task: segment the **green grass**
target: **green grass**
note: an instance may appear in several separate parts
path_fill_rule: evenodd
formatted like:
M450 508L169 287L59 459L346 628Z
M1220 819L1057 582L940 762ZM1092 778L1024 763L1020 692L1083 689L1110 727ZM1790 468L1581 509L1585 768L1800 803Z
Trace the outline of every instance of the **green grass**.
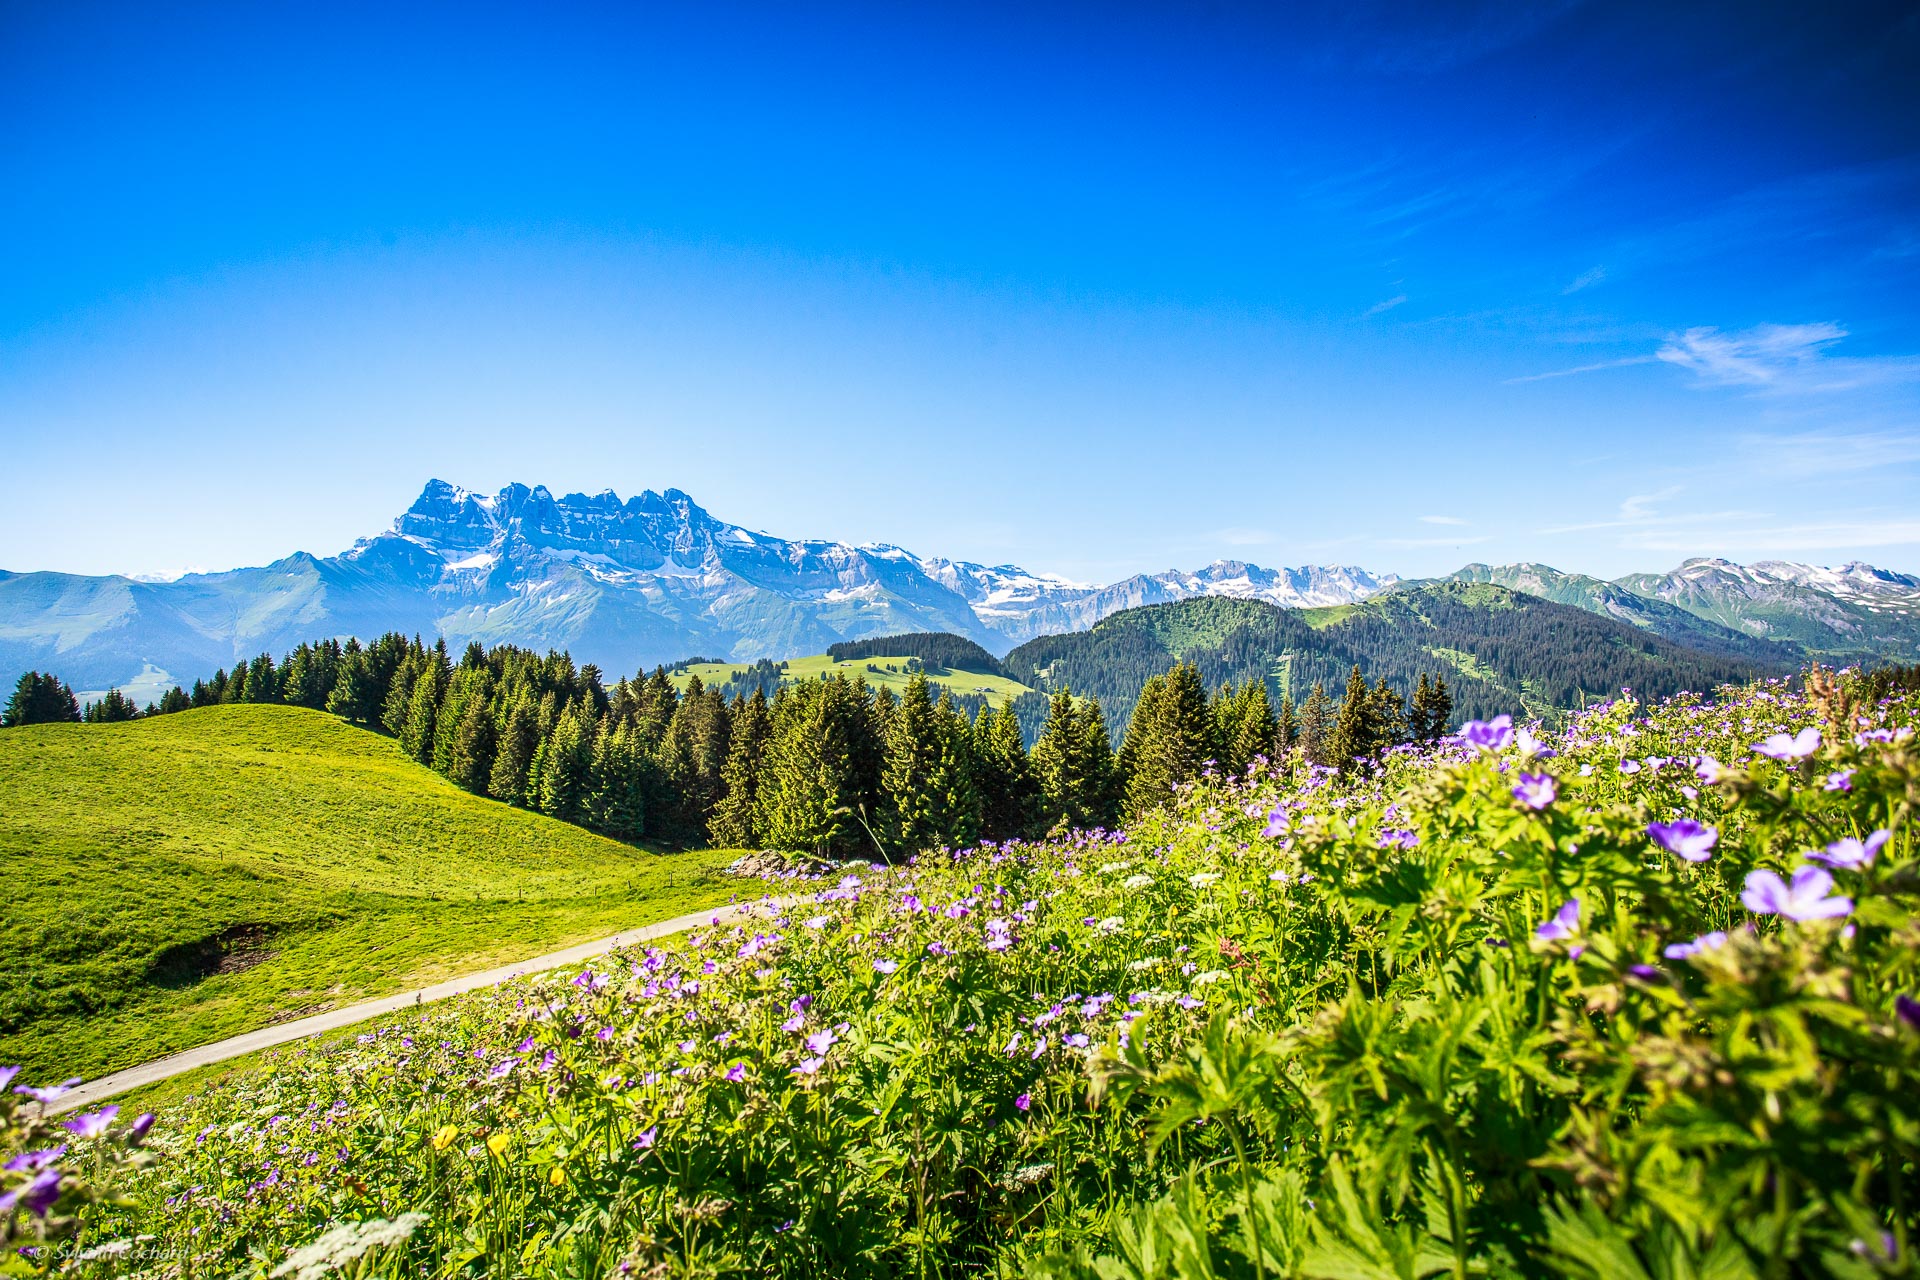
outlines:
M906 667L908 656L867 658L836 662L825 654L787 659L786 678L793 680L816 680L825 675L843 674L864 679L871 687L889 687L897 694L903 692L911 676ZM1029 686L1001 676L957 670L944 674L928 673L929 682L935 686L935 697L941 687L950 689L956 694L984 694L996 702L1033 691ZM684 691L694 675L708 685L723 683L735 674L749 670L751 664L704 663L688 667L670 676L677 688ZM887 670L890 663L896 670Z
M32 1078L92 1076L276 1022L520 959L723 901L744 886L720 873L732 851L659 854L467 793L399 755L392 741L317 712L279 706L233 706L108 726L37 726L0 731L0 855L7 869L7 907L0 921L0 1063L23 1063Z

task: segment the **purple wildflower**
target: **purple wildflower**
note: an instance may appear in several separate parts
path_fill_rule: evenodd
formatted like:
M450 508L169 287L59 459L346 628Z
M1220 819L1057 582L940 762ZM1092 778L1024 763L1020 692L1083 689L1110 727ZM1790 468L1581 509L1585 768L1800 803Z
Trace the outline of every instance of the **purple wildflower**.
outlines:
M1832 875L1822 867L1803 866L1793 872L1790 883L1785 882L1773 871L1761 869L1748 873L1741 897L1748 909L1758 914L1775 914L1797 921L1833 918L1848 915L1853 908L1853 899L1843 896L1827 896L1833 885Z
M44 1105L49 1104L63 1096L82 1083L81 1078L75 1077L56 1085L41 1087L18 1086L14 1088L15 1093L27 1096Z
M1717 930L1700 935L1688 942L1670 944L1662 951L1665 957L1671 959L1688 959L1696 955L1723 945L1727 940L1727 933Z
M654 1147L658 1134L658 1126L656 1125L639 1132L633 1145L635 1149L646 1150Z
M1872 865L1879 851L1887 843L1891 834L1889 830L1881 829L1873 832L1863 840L1855 837L1847 837L1829 844L1823 851L1810 852L1805 855L1808 859L1825 863L1831 867L1852 869Z
M1920 1002L1905 994L1896 995L1894 1010L1897 1017L1915 1031L1920 1031Z
M1820 747L1821 737L1817 729L1809 727L1792 736L1782 733L1773 734L1760 743L1754 744L1753 749L1756 753L1779 761L1790 761L1803 759L1813 754Z
M1852 789L1852 779L1855 769L1847 768L1829 774L1823 785L1823 790L1830 792L1850 793Z
M796 1014L781 1024L781 1030L790 1033L797 1033L804 1029L805 1020L803 1015Z
M724 1077L727 1081L737 1083L745 1081L747 1076L747 1067L745 1062L737 1062L724 1073Z
M1015 1100L1014 1106L1022 1112L1026 1112L1030 1110L1032 1101L1030 1093L1022 1092Z
M1544 941L1557 941L1572 937L1579 929L1580 899L1570 898L1558 910L1555 915L1538 926L1535 931L1536 937Z
M816 1056L803 1059L795 1068L791 1069L790 1074L805 1076L815 1075L825 1064L825 1058Z
M1659 970L1647 964L1635 964L1628 967L1627 973L1640 980L1649 982L1657 980L1660 976Z
M1291 814L1284 806L1274 809L1268 816L1268 821L1261 834L1267 838L1277 838L1285 835L1291 827Z
M84 1114L63 1124L64 1128L80 1137L88 1139L97 1139L103 1137L120 1110L120 1106L110 1104L95 1112Z
M873 967L876 972L883 974L890 974L896 971L898 967L897 961L889 958L879 958L873 961Z
M1063 1037L1063 1043L1070 1048L1083 1049L1089 1046L1090 1041L1088 1036L1082 1033L1072 1033Z
M1690 862L1703 862L1709 858L1718 838L1718 830L1689 818L1680 818L1671 823L1651 823L1646 830L1654 841L1669 853Z
M824 1029L806 1037L804 1043L809 1052L814 1055L823 1056L827 1053L838 1038L832 1030Z
M0 1067L0 1090L4 1090L18 1074L21 1068L16 1065Z
M1472 720L1462 726L1459 735L1463 741L1479 750L1494 751L1503 749L1511 742L1513 734L1511 716L1502 714L1489 721Z
M1520 774L1520 782L1512 790L1512 795L1523 807L1537 811L1543 810L1553 803L1557 797L1557 783L1551 775L1543 773L1524 773Z
M0 1196L0 1216L9 1215L16 1203L34 1216L43 1218L60 1196L60 1185L65 1175L58 1169L44 1169L25 1186Z
M65 1144L55 1147L28 1151L14 1157L3 1166L7 1171L26 1172L36 1172L50 1166L69 1150Z

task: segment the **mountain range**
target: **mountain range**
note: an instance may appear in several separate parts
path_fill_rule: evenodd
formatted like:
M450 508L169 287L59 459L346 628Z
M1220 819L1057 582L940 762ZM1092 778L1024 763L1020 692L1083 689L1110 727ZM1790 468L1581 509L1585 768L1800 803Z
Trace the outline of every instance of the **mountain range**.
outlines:
M123 577L0 571L0 680L31 668L54 671L83 692L119 686L141 700L262 651L282 652L302 640L403 630L449 639L560 648L618 674L694 655L740 660L818 653L834 642L892 633L940 631L966 636L1000 656L1034 637L1082 630L1121 610L1198 598L1227 597L1298 609L1352 604L1404 586L1399 577L1346 566L1269 569L1233 560L1094 586L1016 567L917 557L898 546L780 538L718 520L682 491L555 495L519 484L481 495L435 479L388 530L327 558L299 552L271 564L156 582ZM1640 575L1610 583L1537 565L1469 566L1453 578L1499 585L1616 618L1674 643L1769 668L1786 668L1806 657L1920 659L1920 579L1856 563L1833 569L1769 561L1745 567L1719 560L1691 560L1668 575Z

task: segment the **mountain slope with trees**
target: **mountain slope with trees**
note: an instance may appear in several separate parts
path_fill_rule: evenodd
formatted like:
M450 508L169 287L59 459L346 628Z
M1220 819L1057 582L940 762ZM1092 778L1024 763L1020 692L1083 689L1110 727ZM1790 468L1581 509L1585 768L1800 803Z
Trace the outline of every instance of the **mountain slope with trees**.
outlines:
M1065 687L1099 700L1111 724L1124 728L1148 679L1191 661L1207 688L1261 680L1277 705L1282 698L1303 707L1317 684L1330 694L1342 688L1355 665L1410 699L1422 676L1445 675L1459 716L1482 717L1507 712L1541 713L1612 695L1625 685L1651 697L1774 673L1785 668L1686 648L1623 623L1488 584L1438 583L1385 593L1358 604L1319 610L1282 610L1257 602L1206 598L1114 614L1085 632L1037 639L1014 650L1003 662L1013 677L1043 690Z

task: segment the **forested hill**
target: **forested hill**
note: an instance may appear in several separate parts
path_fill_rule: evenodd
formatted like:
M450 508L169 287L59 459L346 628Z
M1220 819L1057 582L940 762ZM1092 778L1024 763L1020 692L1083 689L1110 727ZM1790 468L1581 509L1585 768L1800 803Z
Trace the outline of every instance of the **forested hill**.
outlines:
M1442 674L1453 692L1456 720L1504 712L1538 714L1616 693L1623 685L1651 698L1776 673L1777 668L1682 647L1624 623L1485 583L1438 583L1387 593L1359 604L1312 610L1284 610L1256 601L1211 598L1145 607L1112 615L1085 632L1039 638L1017 648L1003 661L1011 677L1047 691L1064 687L1099 699L1111 725L1123 727L1146 680L1183 660L1195 663L1208 686L1264 678L1274 699L1284 695L1299 703L1318 682L1336 697L1353 665L1408 695L1422 674Z
M827 649L828 656L835 662L840 662L883 657L917 657L928 667L1006 676L1002 664L986 649L965 637L949 633L930 632L871 637L832 644Z

